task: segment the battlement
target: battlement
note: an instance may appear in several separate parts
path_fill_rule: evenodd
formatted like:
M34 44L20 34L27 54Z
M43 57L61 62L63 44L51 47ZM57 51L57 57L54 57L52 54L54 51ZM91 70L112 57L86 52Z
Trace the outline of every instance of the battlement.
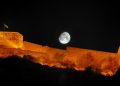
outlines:
M22 48L23 46L23 38L22 34L21 34L17 32L12 32L0 31L0 45L1 45L11 48Z
M24 55L28 55L32 56L32 59L29 59L36 63L42 64L43 65L47 65L51 67L53 66L59 68L72 68L79 71L83 71L90 67L94 72L99 73L106 76L111 76L115 74L118 70L120 67L120 49L119 47L118 53L114 53L108 52L98 51L94 50L86 49L71 47L67 47L66 50L59 49L55 48L47 47L49 46L44 46L37 44L25 41L23 41L23 37L20 33L16 32L0 32L0 58L4 58L8 56L15 55L21 56L21 59ZM18 49L19 48L21 49Z

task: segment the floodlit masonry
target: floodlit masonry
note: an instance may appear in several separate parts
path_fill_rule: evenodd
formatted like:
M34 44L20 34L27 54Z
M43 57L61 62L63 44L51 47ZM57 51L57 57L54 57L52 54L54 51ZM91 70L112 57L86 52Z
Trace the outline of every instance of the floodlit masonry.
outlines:
M9 32L1 31L0 34L0 45L2 45L12 48L22 48L23 46L23 38L22 34L21 34L17 32Z
M47 65L51 67L62 68L70 68L74 69L78 71L84 71L88 68L90 68L96 73L98 73L107 76L111 76L115 75L118 70L119 70L120 66L120 50L119 48L118 53L105 52L101 51L92 50L79 48L69 47L66 48L66 50L58 49L40 45L25 41L23 41L23 37L20 33L16 32L0 32L0 58L6 58L9 56L13 55L17 55L21 57L21 58L25 55L29 55L33 58L30 60L36 63L42 64L43 65Z

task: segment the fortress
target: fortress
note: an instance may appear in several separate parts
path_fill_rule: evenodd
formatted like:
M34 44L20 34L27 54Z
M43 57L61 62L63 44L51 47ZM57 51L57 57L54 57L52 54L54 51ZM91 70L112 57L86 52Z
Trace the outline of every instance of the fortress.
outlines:
M106 76L111 76L113 75L119 70L120 66L120 51L119 49L117 53L106 52L93 50L79 48L71 47L67 47L66 50L59 49L55 48L47 47L49 46L44 46L29 42L23 40L23 35L17 32L0 32L0 58L6 58L9 56L13 55L17 55L21 57L21 58L25 55L29 55L33 58L29 60L31 60L36 63L38 63L43 65L47 65L51 67L62 68L70 68L74 69L78 71L84 71L88 68L92 68L90 69L96 73L99 73Z

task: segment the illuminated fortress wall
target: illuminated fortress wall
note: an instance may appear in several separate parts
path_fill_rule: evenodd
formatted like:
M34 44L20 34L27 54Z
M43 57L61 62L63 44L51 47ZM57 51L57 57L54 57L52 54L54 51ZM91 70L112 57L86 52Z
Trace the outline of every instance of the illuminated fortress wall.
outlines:
M18 48L22 48L23 46L23 37L20 33L16 32L6 32L2 31L4 32L0 32L0 45L7 46L5 47Z
M94 50L86 49L71 47L67 47L67 49L65 50L55 48L47 47L49 46L44 46L29 42L25 41L23 41L23 37L20 33L16 32L0 32L0 58L7 57L7 56L16 55L21 56L21 59L24 55L28 55L32 56L32 59L29 59L36 63L42 64L43 65L47 65L51 67L64 68L71 68L79 71L83 71L87 69L88 68L90 68L97 73L99 73L103 75L110 76L114 75L120 67L120 49L119 47L118 53L114 53L108 52L98 51Z

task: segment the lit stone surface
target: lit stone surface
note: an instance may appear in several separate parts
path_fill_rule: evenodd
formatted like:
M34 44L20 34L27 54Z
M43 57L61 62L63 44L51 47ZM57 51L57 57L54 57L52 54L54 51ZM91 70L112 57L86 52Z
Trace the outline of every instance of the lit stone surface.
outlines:
M23 37L20 33L16 32L0 32L0 58L7 58L8 56L15 55L20 56L20 58L23 58L24 55L29 55L33 58L28 59L36 63L38 63L44 65L48 65L49 67L64 68L70 68L74 69L78 71L84 71L89 68L91 68L93 72L99 73L102 75L108 76L112 76L116 74L116 73L120 68L120 48L118 49L118 53L105 52L101 51L92 50L79 48L71 47L67 47L66 50L59 49L55 48L47 47L49 46L44 46L37 44L25 41L23 41ZM19 48L21 49L18 49Z
M20 33L16 32L7 32L1 31L0 34L0 45L1 45L12 48L22 48L23 46L23 37Z

